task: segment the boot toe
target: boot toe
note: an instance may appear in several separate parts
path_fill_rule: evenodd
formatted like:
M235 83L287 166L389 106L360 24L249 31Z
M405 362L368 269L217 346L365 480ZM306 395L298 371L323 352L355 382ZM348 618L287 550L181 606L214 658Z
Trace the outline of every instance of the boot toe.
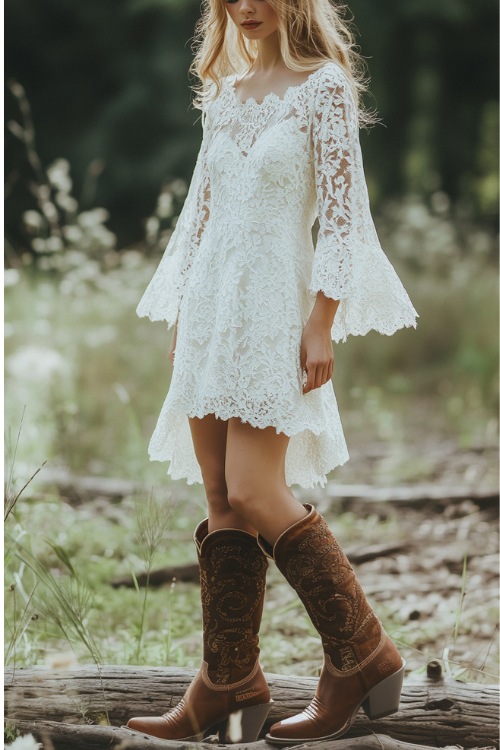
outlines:
M296 740L296 741L309 738L311 735L311 722L302 714L298 714L273 724L270 728L266 737L269 741L276 740Z
M132 730L156 737L163 738L162 735L164 734L166 725L164 719L160 717L145 717L134 717L129 720L126 727Z

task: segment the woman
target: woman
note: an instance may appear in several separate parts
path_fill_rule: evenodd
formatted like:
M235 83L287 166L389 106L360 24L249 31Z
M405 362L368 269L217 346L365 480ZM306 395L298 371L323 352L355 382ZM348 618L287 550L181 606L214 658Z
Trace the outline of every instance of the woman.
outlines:
M263 603L267 557L272 558L301 598L322 640L325 658L317 692L307 711L273 725L266 739L280 745L343 735L361 705L372 719L397 710L405 665L367 602L352 569L321 515L310 504L302 505L289 488L294 483L307 487L326 484L326 473L349 459L331 380L334 359L332 342L375 329L387 335L404 326L415 326L416 313L400 281L381 248L371 218L358 136L358 126L374 120L357 104L363 86L350 32L329 0L209 0L198 26L200 43L192 68L202 82L195 104L203 111L203 139L186 201L163 258L137 309L139 315L176 324L170 356L174 366L170 388L150 444L151 460L170 460L169 475L205 485L209 517L198 526L194 535L200 564L204 638L202 667L178 706L163 716L131 718L127 726L166 740L198 737L218 730L221 741L251 741L258 736L272 702L258 659L258 634ZM314 247L310 228L318 218L318 236Z

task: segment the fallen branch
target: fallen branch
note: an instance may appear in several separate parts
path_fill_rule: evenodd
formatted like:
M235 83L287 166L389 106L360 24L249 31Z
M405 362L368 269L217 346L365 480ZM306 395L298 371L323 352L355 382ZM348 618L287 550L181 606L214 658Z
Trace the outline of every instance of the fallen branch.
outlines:
M497 504L499 500L499 486L491 487L444 486L436 484L421 484L391 487L387 488L370 485L343 485L329 482L323 490L322 498L339 499L356 499L368 502L375 502L394 503L400 506L408 505L416 508L429 504L445 505L466 500L473 500L478 506L483 507Z
M169 583L174 579L185 582L199 582L199 565L190 563L183 565L166 567L152 571L149 576L149 582L146 573L136 574L136 580L139 586L146 586L147 582L151 587ZM408 551L408 544L381 544L345 551L351 563L356 564L361 564L381 557ZM111 583L112 588L126 587L135 588L133 576L125 576L114 579Z
M177 704L195 674L192 670L109 666L102 668L102 686L96 669L91 667L55 672L39 667L5 672L6 717L23 731L34 731L35 726L42 730L39 720L79 726L78 732L90 729L91 733L105 732L105 728L87 725L102 723L107 709L112 724L118 728L134 715L154 714L159 715ZM466 684L454 681L424 679L418 683L404 684L399 713L372 722L359 712L346 738L368 733L389 735L394 741L415 743L429 747L459 744L464 748L497 747L498 725L498 687L493 685ZM309 703L317 683L317 678L288 677L267 674L274 702L268 724L299 712ZM60 747L74 750L94 748L87 739L87 745L56 745L56 750ZM111 728L107 728L109 737L124 738ZM148 745L127 747L154 747L148 739ZM109 747L109 742L94 747Z

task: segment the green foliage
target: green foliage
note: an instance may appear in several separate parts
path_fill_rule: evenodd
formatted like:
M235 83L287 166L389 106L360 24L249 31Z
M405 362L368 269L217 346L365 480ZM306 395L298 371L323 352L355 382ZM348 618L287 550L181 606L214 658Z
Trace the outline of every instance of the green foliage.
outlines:
M14 722L7 719L4 726L4 742L13 742L20 735L20 731L16 728Z
M155 499L152 493L146 500L142 498L136 501L136 513L138 532L137 536L139 547L142 553L146 576L146 580L139 620L137 624L137 644L135 654L135 662L140 663L142 643L143 639L148 597L150 586L150 576L153 568L153 564L170 521L174 506L162 507ZM131 570L136 591L139 596L140 591L136 576Z
M189 110L190 93L187 72L191 57L187 41L192 35L199 8L195 3L151 3L113 0L103 3L97 0L84 4L71 3L66 0L50 0L43 9L32 0L7 3L6 16L10 41L6 73L8 78L16 78L26 89L33 107L42 159L46 164L62 154L73 166L78 193L91 162L98 161L104 169L97 188L96 202L106 207L116 225L111 230L120 234L120 244L130 241L131 234L137 237L139 222L150 213L163 183L175 177L189 178L194 165L195 145L200 136L200 125L193 126L199 115ZM18 221L21 209L30 209L29 198L23 191L26 176L31 176L30 166L15 144L8 152L7 173L12 181L11 214ZM17 118L17 103L8 97L7 118ZM21 237L13 220L8 229L17 247Z

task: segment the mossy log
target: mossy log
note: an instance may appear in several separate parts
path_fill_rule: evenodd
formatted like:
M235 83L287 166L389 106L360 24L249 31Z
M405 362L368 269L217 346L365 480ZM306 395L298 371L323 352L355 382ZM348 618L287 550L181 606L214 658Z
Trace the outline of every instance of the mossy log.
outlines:
M179 750L193 747L193 743L183 742L165 743L119 728L133 715L160 714L177 704L195 674L191 669L106 666L99 671L91 667L62 671L52 671L39 667L5 671L5 715L10 724L24 733L31 732L44 743L44 750L67 750L100 750L106 748L138 750L143 748L170 747ZM449 746L468 748L498 748L498 686L465 683L423 678L418 682L409 682L404 684L399 713L371 722L360 711L344 740L318 744L314 747L334 747L339 750L349 747L358 750L372 749L403 750ZM318 679L267 674L274 703L267 725L302 710L310 701ZM248 746L255 750L270 749L269 744L258 742ZM205 742L196 744L197 748L211 746Z

